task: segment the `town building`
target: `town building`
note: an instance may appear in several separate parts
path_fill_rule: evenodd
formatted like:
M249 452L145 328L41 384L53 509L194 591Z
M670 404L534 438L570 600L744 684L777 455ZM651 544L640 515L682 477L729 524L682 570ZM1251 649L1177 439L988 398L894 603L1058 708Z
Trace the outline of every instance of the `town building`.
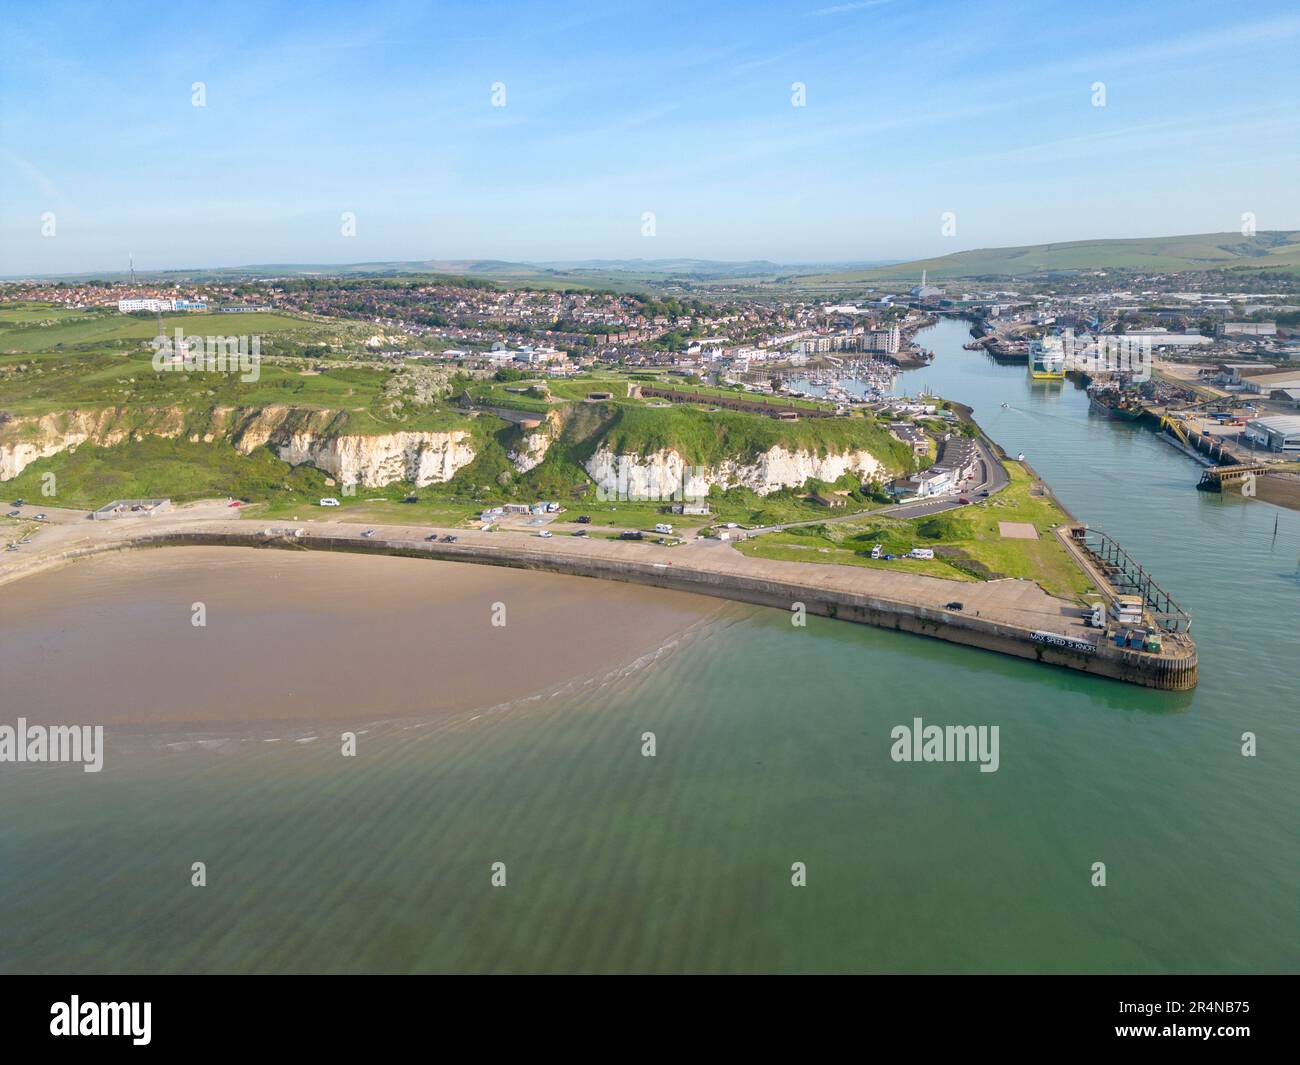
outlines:
M1275 336L1277 332L1276 322L1222 322L1216 328L1216 336L1220 339L1231 336Z
M169 299L145 298L126 298L118 301L118 309L120 313L131 313L145 311L152 313L173 311L173 301Z

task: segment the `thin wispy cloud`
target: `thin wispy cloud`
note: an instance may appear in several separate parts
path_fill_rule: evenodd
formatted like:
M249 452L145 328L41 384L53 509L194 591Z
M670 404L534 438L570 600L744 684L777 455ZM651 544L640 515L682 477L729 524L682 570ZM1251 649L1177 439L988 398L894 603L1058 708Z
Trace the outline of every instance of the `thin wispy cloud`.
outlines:
M891 2L891 0L856 0L856 2L848 2L815 10L809 13L813 17L821 17L849 13L859 10L880 6Z
M684 0L573 0L560 21L542 5L445 5L435 11L413 0L383 0L365 21L344 0L317 0L310 28L291 25L251 0L228 0L228 17L195 24L162 0L142 0L143 17L125 23L108 8L52 0L8 13L14 47L0 51L0 82L6 86L0 141L16 158L0 159L0 274L119 268L126 247L154 268L212 262L665 257L804 259L910 257L939 252L939 214L961 211L963 240L1022 245L1059 237L1060 218L1078 232L1205 232L1248 208L1284 227L1299 224L1294 193L1295 128L1286 115L1300 113L1300 70L1286 62L1300 30L1293 0L1255 0L1244 14L1184 0L1091 0L1086 16L1068 5L1024 5L1022 0L807 0L800 5ZM1151 191L1120 196L1119 177L1136 157ZM356 212L358 238L341 247L340 213ZM40 216L58 211L58 239L41 236ZM659 220L652 244L640 234L643 212ZM206 106L191 106L191 83L206 83ZM1107 107L1089 103L1097 81L1107 83ZM187 48L168 50L183 29Z

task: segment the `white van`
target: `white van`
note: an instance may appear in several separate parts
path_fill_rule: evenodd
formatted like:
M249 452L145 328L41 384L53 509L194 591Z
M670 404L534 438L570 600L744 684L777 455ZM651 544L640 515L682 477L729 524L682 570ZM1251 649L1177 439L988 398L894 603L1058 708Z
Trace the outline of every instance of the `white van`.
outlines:
M341 505L338 499L330 497L320 498L319 505L323 507L337 507Z
M657 523L654 530L656 533L667 534L671 534L673 531L673 525L666 523Z

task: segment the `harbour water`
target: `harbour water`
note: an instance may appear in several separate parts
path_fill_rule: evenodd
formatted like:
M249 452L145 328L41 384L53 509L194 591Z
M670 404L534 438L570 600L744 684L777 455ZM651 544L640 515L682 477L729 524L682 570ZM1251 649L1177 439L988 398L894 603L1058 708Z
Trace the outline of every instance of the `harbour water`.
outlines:
M585 682L513 702L506 712L441 714L431 728L377 728L360 737L357 758L341 758L336 736L347 707L333 706L316 742L139 745L109 756L100 775L65 766L0 766L0 963L3 971L944 972L1262 972L1300 969L1300 751L1298 661L1300 513L1194 491L1196 464L1142 429L1089 414L1087 396L1071 382L1030 382L1025 370L962 349L966 326L945 320L917 338L938 355L931 366L899 376L900 391L930 390L967 404L999 444L1025 455L1075 514L1115 536L1195 618L1202 677L1194 693L1156 692L916 637L813 618L800 629L782 612L730 605L631 661L590 661ZM987 774L973 764L893 762L890 730L914 722L999 726L1000 768ZM152 594L146 581L126 591L116 625L124 643ZM48 669L76 669L74 616ZM350 649L322 625L323 650L345 663ZM260 589L231 574L231 586L255 604ZM194 861L206 863L207 887L190 886ZM276 655L273 638L240 653ZM611 589L590 581L591 610ZM792 886L793 864L805 865L807 886ZM1242 756L1245 732L1256 736L1257 756ZM1096 862L1105 863L1106 886L1092 886ZM493 886L493 863L504 863L505 886ZM6 699L3 723L23 712Z

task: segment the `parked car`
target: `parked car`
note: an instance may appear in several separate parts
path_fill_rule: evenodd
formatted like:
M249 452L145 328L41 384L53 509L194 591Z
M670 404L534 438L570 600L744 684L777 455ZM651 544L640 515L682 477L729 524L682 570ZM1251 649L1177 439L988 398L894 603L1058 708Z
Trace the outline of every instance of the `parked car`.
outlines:
M455 543L459 540L457 536L448 534L448 535L443 536L441 542L450 544Z
M375 534L375 530L372 528L364 530L361 534L362 536L367 538L371 537Z
M624 540L642 540L644 535L642 532L635 530L630 530L628 531L624 531L619 534L619 539Z
M945 609L956 611L960 611L964 609L964 603L957 601L953 601L946 604Z
M590 524L592 520L589 515L581 515L576 518L577 523L582 524Z
M958 500L958 504L967 505L971 504L971 499L965 496L961 496Z
M573 532L572 536L579 537L589 537L588 531L580 529Z
M227 507L234 508L238 508L243 505L241 501L236 500L229 503Z
M549 530L544 530L538 531L537 536L541 538L551 538L554 534Z
M437 533L432 533L423 538L427 542L436 542L439 538Z
M47 520L47 515L44 513L37 513L35 516L35 520L39 520L42 521Z
M24 506L26 502L24 498L15 499L12 505L16 507Z
M20 517L20 511L15 510L8 513L8 517L15 518Z
M341 505L337 498L327 497L325 498L320 498L319 505L323 507L337 507Z

